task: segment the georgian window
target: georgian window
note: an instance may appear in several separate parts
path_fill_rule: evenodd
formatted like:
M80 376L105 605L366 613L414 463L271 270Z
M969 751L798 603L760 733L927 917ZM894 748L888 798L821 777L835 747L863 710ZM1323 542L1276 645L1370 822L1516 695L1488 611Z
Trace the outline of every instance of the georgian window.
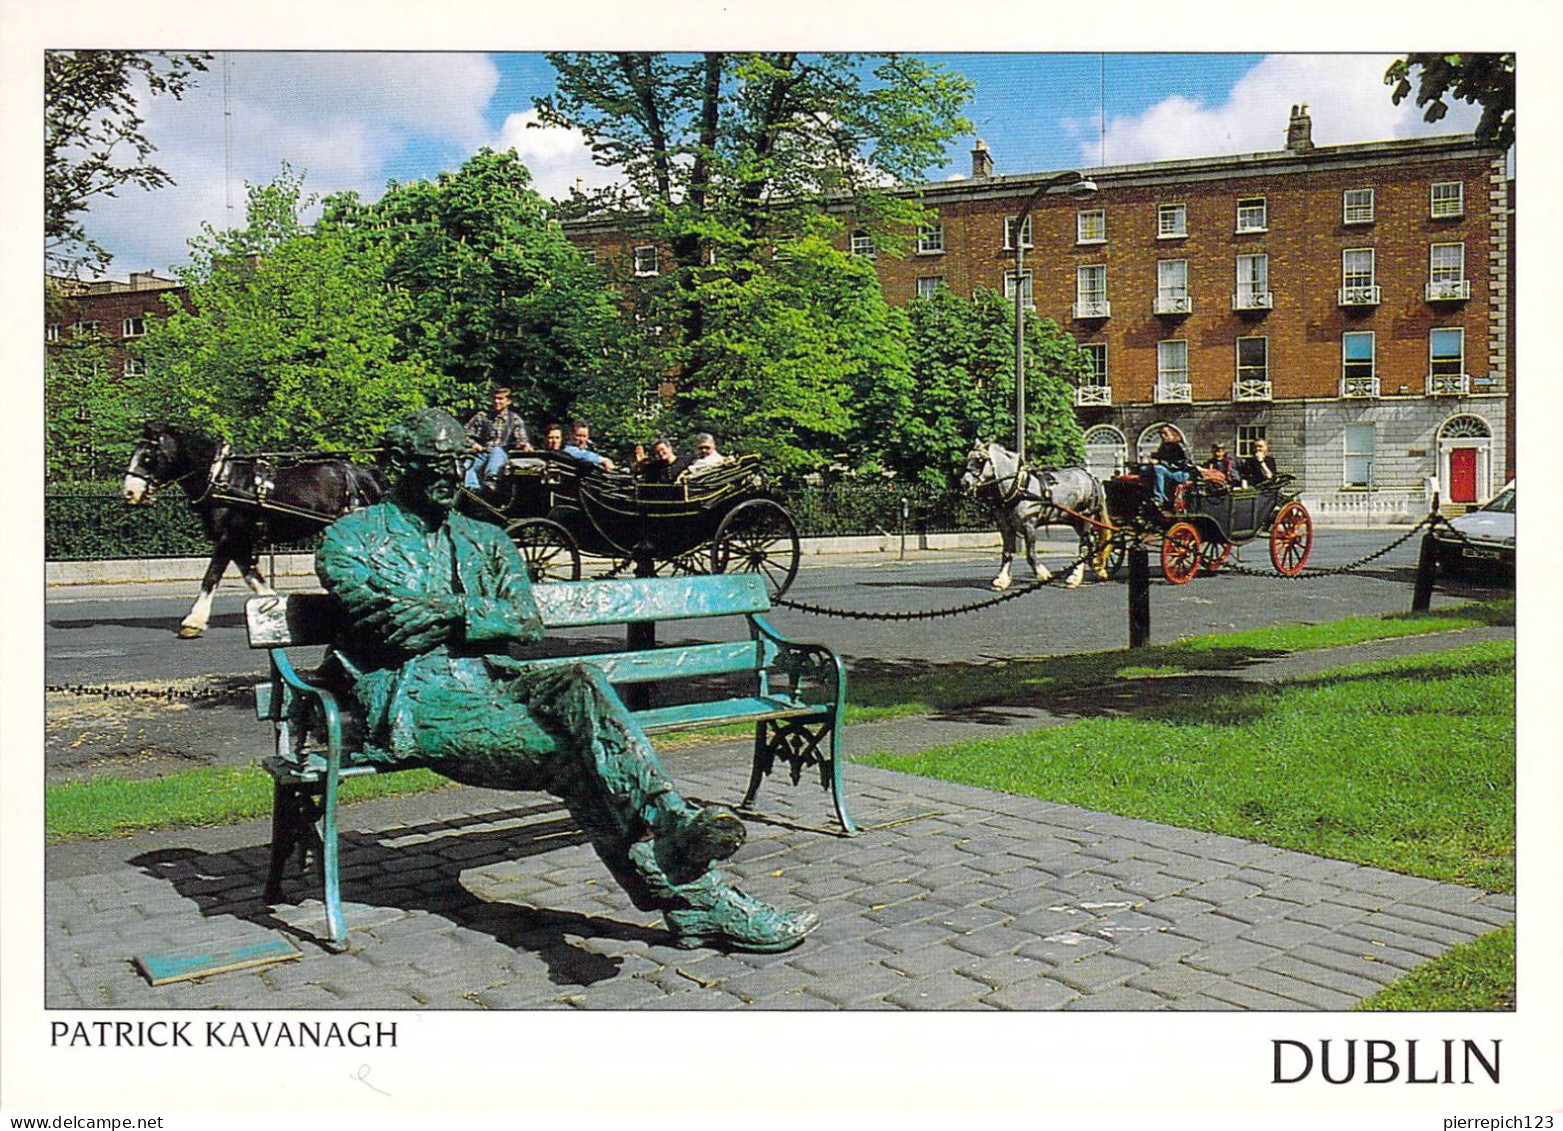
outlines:
M1250 255L1240 255L1236 257L1236 290L1234 296L1234 307L1238 309L1268 309L1272 304L1268 278L1268 255L1264 253Z
M1350 331L1342 334L1342 395L1348 397L1372 397L1378 395L1379 387L1376 369L1376 343L1374 331Z
M1426 290L1426 297L1429 302L1447 301L1462 301L1470 297L1470 285L1465 276L1465 247L1463 243L1431 244L1429 281Z
M918 227L917 250L919 254L938 254L944 252L944 229L942 223L931 224Z
M1023 276L1021 301L1026 308L1035 309L1033 290L1033 277L1032 272L1026 271ZM1015 297L1015 287L1016 277L1014 272L1006 272L1004 280L1004 295L1013 304Z
M60 337L60 324L54 323L46 324L46 342L57 342Z
M1369 488L1373 485L1373 461L1375 449L1375 425L1371 423L1354 423L1345 425L1343 481L1344 487Z
M1241 337L1236 340L1236 366L1235 399L1269 399L1268 340L1266 336L1250 337Z
M1430 363L1428 389L1429 395L1446 394L1463 394L1466 390L1466 377L1464 363L1464 330L1460 328L1441 328L1430 331L1429 342Z
M850 254L857 257L875 258L876 252L872 239L869 233L863 230L853 231L850 240Z
M1192 399L1188 365L1188 344L1185 339L1157 342L1157 378L1156 399L1158 403L1173 402L1186 402Z
M123 372L126 377L144 376L146 372L145 362L138 358L128 357L124 360Z
M946 285L944 276L927 276L916 279L917 293L918 298L931 298L938 289Z
M1454 218L1463 216L1463 182L1433 182L1430 191L1430 214L1432 218Z
M655 276L659 274L658 249L654 246L643 246L634 248L633 257L633 268L635 276Z
M1112 401L1108 369L1108 346L1104 343L1091 343L1080 346L1088 367L1076 390L1075 402L1077 406L1111 405Z
M1075 318L1104 318L1110 316L1110 305L1107 298L1107 267L1103 264L1077 266L1077 292L1073 312Z
M1375 218L1375 191L1371 188L1365 189L1348 189L1343 192L1343 223L1350 225L1372 223Z
M1187 216L1186 205L1180 203L1176 204L1163 204L1158 207L1158 238L1179 238L1187 236Z
M72 332L75 337L89 336L98 334L101 325L98 320L84 320L72 323Z
M1266 199L1262 197L1242 198L1237 201L1237 232L1260 232L1267 231L1267 206Z
M1157 261L1157 292L1154 310L1157 314L1185 314L1190 312L1190 299L1188 287L1188 265L1185 259Z
M1375 277L1375 253L1373 248L1346 249L1342 253L1342 284L1338 303L1343 306L1376 305L1381 300Z
M1107 238L1106 210L1100 209L1077 211L1077 243L1085 244L1106 242Z
M1004 221L1004 248L1008 250L1014 250L1014 217L1006 217ZM1032 218L1029 214L1022 225L1021 236L1024 246L1028 250L1034 246L1032 242Z
M1233 454L1240 459L1253 457L1255 444L1258 440L1267 439L1266 425L1239 425L1237 431L1236 447Z
M122 337L137 337L145 334L145 321L143 317L129 317L122 320Z

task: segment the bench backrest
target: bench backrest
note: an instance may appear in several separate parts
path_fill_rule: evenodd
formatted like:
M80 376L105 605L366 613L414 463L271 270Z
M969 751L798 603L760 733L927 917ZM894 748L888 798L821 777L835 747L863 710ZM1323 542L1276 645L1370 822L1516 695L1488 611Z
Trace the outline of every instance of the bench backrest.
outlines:
M746 574L567 582L536 586L532 591L546 628L557 629L766 612L772 606L762 576ZM350 629L350 623L339 601L330 594L306 593L253 597L245 604L249 644L254 649L332 644Z

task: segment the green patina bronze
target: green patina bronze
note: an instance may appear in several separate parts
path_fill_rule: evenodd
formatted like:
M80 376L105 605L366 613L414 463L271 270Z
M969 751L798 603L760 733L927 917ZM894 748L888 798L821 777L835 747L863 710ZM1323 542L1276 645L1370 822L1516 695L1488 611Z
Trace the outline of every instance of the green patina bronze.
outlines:
M363 730L363 760L431 768L457 781L493 788L547 791L563 800L610 871L639 909L661 911L680 944L772 951L794 946L818 923L814 913L775 909L731 887L715 863L737 851L746 830L736 815L720 807L695 808L682 797L661 766L649 742L600 669L586 663L524 664L508 656L509 644L540 640L544 626L518 551L499 528L455 512L467 439L460 423L440 410L422 410L394 423L384 441L394 485L389 500L341 518L327 530L316 558L320 580L346 609L352 628L334 652L348 677Z

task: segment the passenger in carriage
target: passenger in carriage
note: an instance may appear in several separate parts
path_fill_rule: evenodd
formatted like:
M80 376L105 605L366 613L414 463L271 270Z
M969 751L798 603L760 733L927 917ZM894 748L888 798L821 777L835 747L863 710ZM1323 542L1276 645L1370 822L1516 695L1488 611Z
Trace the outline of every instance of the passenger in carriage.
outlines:
M493 414L479 410L465 424L469 447L475 454L466 468L464 482L467 487L475 490L492 483L508 461L511 451L531 451L531 445L525 425L521 418L511 407L511 390L501 385L493 391Z
M1233 487L1238 486L1240 478L1236 459L1229 453L1223 444L1216 442L1211 445L1211 458L1202 466L1206 469L1221 473L1226 484Z
M715 438L709 433L702 432L696 436L696 457L687 465L690 478L698 477L726 464L730 458L718 452Z
M651 453L635 463L634 470L636 477L646 483L673 483L692 465L693 457L681 457L676 454L670 441L665 437L660 437L653 443Z
M1167 511L1170 507L1174 484L1188 482L1195 469L1195 465L1183 441L1183 435L1179 429L1169 424L1163 424L1160 429L1161 442L1149 459L1147 468L1152 480L1151 503L1160 510Z
M1248 486L1260 486L1277 477L1278 471L1274 457L1270 453L1268 442L1264 439L1255 439L1253 449L1253 455L1242 463L1242 477Z
M613 461L592 449L589 424L583 420L576 420L572 425L571 441L562 448L564 454L605 471L613 471L615 467Z
M556 423L550 423L544 430L544 451L562 452L564 446L563 429L561 425Z

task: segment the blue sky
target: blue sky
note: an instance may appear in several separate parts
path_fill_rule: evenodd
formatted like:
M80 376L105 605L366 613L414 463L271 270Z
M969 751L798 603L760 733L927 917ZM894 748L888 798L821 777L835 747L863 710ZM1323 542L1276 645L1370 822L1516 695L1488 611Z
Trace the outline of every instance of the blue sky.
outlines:
M574 181L601 184L613 174L594 165L579 135L532 127L534 99L552 89L552 71L539 53L238 51L218 55L198 88L177 101L163 96L143 102L146 135L158 146L157 162L175 178L176 186L153 193L130 190L94 205L88 228L115 256L107 275L124 279L133 270L167 271L187 258L187 241L205 221L219 227L242 222L245 183L270 182L285 162L306 174L306 188L319 195L351 188L373 200L389 181L424 178L455 167L480 147L516 148L545 195L562 195ZM1468 130L1476 123L1476 109L1457 104L1442 124L1426 126L1410 102L1394 107L1381 77L1392 56L1381 54L1296 54L963 53L927 56L975 80L976 94L968 114L1002 174L1280 149L1291 104L1309 103L1316 144L1326 145ZM972 136L953 141L943 167L928 170L931 181L968 173ZM233 145L225 146L224 86Z

